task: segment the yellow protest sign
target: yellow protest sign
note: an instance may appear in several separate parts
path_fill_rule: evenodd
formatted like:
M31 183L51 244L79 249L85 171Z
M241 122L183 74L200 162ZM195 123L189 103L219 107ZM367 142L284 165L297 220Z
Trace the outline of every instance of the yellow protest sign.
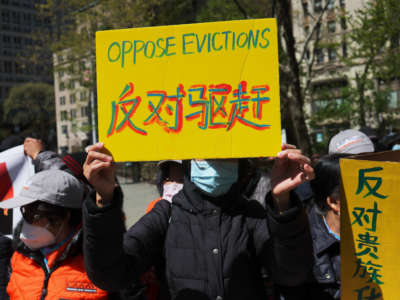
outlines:
M342 180L343 195L341 203L341 261L342 299L398 299L399 286L396 279L399 273L400 263L400 228L399 224L400 198L400 152L394 151L360 156L355 159L340 159L340 165Z
M133 161L171 159L247 157L274 156L280 151L281 138L277 38L276 19L256 19L250 20L221 22L102 31L96 33L96 53L99 138L112 153L116 161Z

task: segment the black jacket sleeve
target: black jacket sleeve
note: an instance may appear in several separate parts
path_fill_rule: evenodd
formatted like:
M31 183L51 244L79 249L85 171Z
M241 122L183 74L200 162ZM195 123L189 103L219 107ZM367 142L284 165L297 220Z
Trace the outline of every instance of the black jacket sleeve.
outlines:
M256 250L262 263L277 284L287 286L296 286L306 281L310 273L313 259L312 242L307 216L300 202L295 193L291 193L291 208L281 214L273 208L271 192L269 193L266 200L267 206L267 218L263 221L258 221L254 234L254 239L256 246Z
M124 234L124 225L122 211L122 194L120 188L114 189L114 198L111 205L101 208L97 207L95 203L95 193L91 193L84 203L83 212L84 240L84 255L87 274L94 284L103 289L111 291L116 291L122 288L126 288L142 274L150 268L162 256L165 236L168 226L168 222L170 211L170 204L166 201L161 201L157 203L153 210L144 216Z
M11 239L10 239L5 236L0 236L0 299L4 300L9 299L8 294L7 296L6 288L8 284L10 272L10 262L13 251L11 244Z

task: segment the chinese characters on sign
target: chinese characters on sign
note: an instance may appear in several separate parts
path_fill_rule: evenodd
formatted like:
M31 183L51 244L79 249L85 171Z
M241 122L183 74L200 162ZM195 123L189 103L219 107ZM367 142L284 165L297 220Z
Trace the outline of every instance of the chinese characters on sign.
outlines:
M243 20L100 31L96 33L97 100L99 139L113 155L115 161L149 161L169 159L264 157L277 155L281 149L282 138L281 133L279 73L277 26L275 19L253 19Z
M356 239L355 251L356 261L356 268L352 276L366 280L364 286L354 290L358 300L369 299L379 299L382 295L373 284L380 286L384 284L383 266L380 262L379 250L381 241L377 232L378 220L384 212L379 209L379 202L388 197L388 195L383 195L378 191L384 181L380 176L383 167L375 167L371 168L358 170L358 186L355 194L360 197L359 205L354 207L351 213L352 222L351 225L357 227L361 230ZM373 206L366 206L367 202L362 199L373 199Z
M147 91L144 102L141 96L134 95L134 86L132 82L126 85L119 97L119 101L111 101L112 115L107 138L128 128L138 134L145 136L149 133L145 130L145 126L156 125L161 127L168 133L178 133L182 130L184 121L189 122L199 118L197 125L200 130L223 128L228 131L233 129L237 121L243 125L258 130L270 129L271 125L262 123L263 108L271 99L265 95L269 90L269 85L254 85L248 91L246 80L239 83L237 90L228 84L206 85L192 85L186 91L183 85L178 86L174 95L168 95L166 91L162 90ZM148 109L148 116L143 120L136 118L135 113L139 105L145 105ZM185 113L184 108L196 108L195 112ZM166 116L172 116L172 122L167 120ZM189 105L182 105L184 100Z

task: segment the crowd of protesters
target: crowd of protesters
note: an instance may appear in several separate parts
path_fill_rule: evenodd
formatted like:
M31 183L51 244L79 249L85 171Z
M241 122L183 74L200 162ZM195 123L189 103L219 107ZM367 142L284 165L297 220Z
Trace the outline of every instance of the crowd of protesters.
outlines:
M331 139L328 154L312 161L293 146L284 144L280 153L273 159L168 160L159 162L157 184L160 197L151 202L142 218L127 230L122 205L124 196L116 178L112 157L106 153L102 142L88 147L88 152L62 156L46 150L40 140L31 138L24 139L24 153L33 159L35 174L17 197L0 202L0 208L20 208L23 218L15 230L13 240L0 235L0 299L136 299L145 300L168 299L266 299L270 300L313 299L340 299L340 177L339 160L346 156L374 151L374 144L365 134L355 130L344 130ZM266 165L270 168L259 168Z

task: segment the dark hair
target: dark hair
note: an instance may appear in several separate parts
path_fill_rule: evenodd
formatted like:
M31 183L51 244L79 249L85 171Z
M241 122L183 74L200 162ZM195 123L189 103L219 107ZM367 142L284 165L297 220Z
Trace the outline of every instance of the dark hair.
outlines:
M175 162L167 161L159 165L157 173L156 182L156 186L158 191L161 197L163 194L163 186L164 182L169 176L169 167L171 163L177 163Z
M325 214L329 209L326 198L335 194L335 193L339 193L340 183L340 172L339 159L349 156L349 154L333 154L322 157L314 167L315 177L310 183L313 191L314 197L314 202L321 214Z

